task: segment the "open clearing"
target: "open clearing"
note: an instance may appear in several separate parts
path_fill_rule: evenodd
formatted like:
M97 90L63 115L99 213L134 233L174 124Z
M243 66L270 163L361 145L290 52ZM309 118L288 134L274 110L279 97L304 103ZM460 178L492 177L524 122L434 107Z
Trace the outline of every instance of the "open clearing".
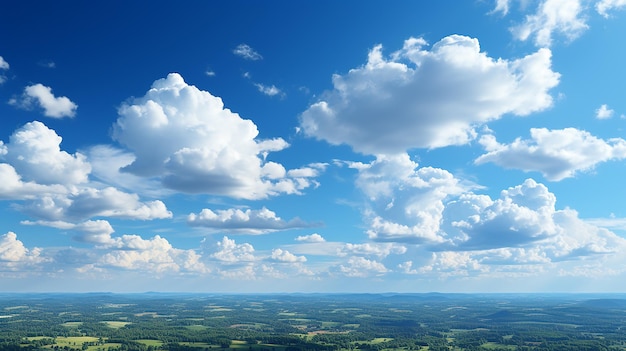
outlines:
M160 347L163 345L163 342L159 340L149 339L138 339L140 340L135 340L135 341L145 345L147 346Z
M103 321L102 323L106 324L109 327L114 329L118 329L126 326L127 325L131 324L130 322L116 321Z

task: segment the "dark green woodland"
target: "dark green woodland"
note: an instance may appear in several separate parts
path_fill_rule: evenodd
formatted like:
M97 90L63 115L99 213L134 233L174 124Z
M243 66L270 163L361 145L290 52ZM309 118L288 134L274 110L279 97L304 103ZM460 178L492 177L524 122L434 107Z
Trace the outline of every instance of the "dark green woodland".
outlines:
M77 351L326 351L497 350L626 350L626 296L620 295L415 294L336 294L233 295L183 294L120 294L94 293L90 294L0 294L0 351L58 350Z

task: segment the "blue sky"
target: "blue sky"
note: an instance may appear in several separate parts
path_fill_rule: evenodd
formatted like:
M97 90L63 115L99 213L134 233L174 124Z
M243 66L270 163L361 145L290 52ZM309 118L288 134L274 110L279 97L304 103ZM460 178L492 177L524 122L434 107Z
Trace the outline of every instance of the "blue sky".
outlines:
M354 1L190 2L174 6L168 2L7 2L0 14L0 158L0 291L49 291L346 292L623 292L626 275L626 188L622 185L626 168L626 107L624 103L626 10L625 0L396 1L391 3Z

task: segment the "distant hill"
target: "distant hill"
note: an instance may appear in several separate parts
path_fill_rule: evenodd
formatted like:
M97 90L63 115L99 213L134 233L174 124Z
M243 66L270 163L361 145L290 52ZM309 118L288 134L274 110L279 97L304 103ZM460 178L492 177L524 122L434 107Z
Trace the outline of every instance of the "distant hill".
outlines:
M516 314L508 310L501 310L499 311L488 315L483 317L483 318L494 321L509 321L516 318L517 316Z
M626 309L626 299L592 299L590 300L583 301L578 304L578 306L596 309Z

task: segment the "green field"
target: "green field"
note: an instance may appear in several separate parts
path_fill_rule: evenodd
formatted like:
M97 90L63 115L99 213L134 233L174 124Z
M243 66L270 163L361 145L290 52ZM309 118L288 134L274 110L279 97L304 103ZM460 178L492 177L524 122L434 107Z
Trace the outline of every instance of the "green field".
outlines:
M123 344L119 343L105 343L100 345L94 346L89 346L86 351L97 351L108 350L109 348L114 349L118 348Z
M375 338L368 342L371 344L379 344L385 342L387 342L393 340L393 338L382 338L378 337L380 338Z
M334 328L340 325L341 324L337 322L327 321L323 321L321 325L321 328L324 329L329 329Z
M496 350L494 349L501 350L503 349L508 350L516 350L516 346L512 345L506 345L500 344L493 342L488 342L486 343L481 345L481 347L486 349L489 350Z
M140 340L135 340L135 341L145 345L147 346L160 347L163 345L163 342L159 340L149 339L138 339Z
M81 345L85 342L96 342L100 339L99 338L91 336L86 336L66 337L60 336L56 338L56 344L60 346L61 347L66 346L70 346Z
M131 324L130 322L116 321L103 321L102 323L106 324L109 328L111 328L118 329L126 326L127 325Z
M200 331L205 330L209 327L202 325L190 325L186 326L187 329L195 331Z

